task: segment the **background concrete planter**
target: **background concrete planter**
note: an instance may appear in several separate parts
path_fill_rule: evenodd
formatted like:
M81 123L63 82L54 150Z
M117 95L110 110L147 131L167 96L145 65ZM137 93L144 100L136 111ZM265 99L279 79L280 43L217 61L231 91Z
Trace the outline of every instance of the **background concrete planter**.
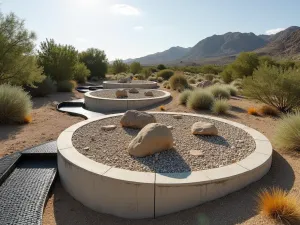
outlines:
M137 82L139 81L134 81L131 83L119 83L116 81L104 81L103 84L103 88L106 89L110 89L127 88L136 88L149 89L153 89L158 87L157 82L149 81Z
M224 167L186 173L173 173L167 174L161 173L139 172L132 171L111 167L94 161L82 155L73 147L72 140L73 133L82 126L93 121L100 120L115 116L119 116L123 114L108 115L104 117L87 120L74 125L62 132L57 141L58 151L58 167L61 182L65 189L77 200L86 206L96 211L126 218L151 218L175 212L192 207L211 200L219 198L244 187L253 182L258 180L267 173L270 168L272 160L272 146L266 137L257 131L244 125L234 122L219 118L208 116L176 112L167 114L180 114L184 115L208 118L223 122L242 129L250 134L255 141L256 145L256 150L243 160ZM154 114L163 112L150 112Z
M157 97L145 97L138 99L133 99L127 98L121 99L115 98L111 98L97 97L90 94L93 92L87 92L84 97L85 105L86 109L96 112L122 112L133 109L139 109L153 105L164 101L168 99L171 95L169 92L160 90L148 90L151 91L160 92L164 93L164 95ZM98 90L95 92L100 92L105 90Z

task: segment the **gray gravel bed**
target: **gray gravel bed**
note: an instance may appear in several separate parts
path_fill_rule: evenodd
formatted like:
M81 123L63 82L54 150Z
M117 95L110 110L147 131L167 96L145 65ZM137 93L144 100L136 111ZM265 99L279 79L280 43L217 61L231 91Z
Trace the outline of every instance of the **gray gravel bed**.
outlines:
M209 119L190 116L183 116L182 119L175 119L172 115L154 114L158 122L167 125L173 126L172 133L175 141L175 145L173 149L161 152L156 159L155 155L142 158L138 158L128 155L127 147L132 139L138 134L139 130L126 128L122 128L120 124L120 116L92 122L82 127L75 132L72 138L74 147L81 153L91 159L107 165L134 171L139 171L164 173L185 172L202 170L216 168L228 165L244 159L255 150L255 141L249 134L240 129L222 122ZM219 136L209 136L191 135L191 128L192 124L199 121L214 123L219 132ZM117 129L110 131L104 131L100 128L105 125L117 125ZM190 150L202 150L203 156L194 156L190 154Z
M93 96L98 97L109 98L113 98L117 99L115 94L116 90L117 89L106 89L108 90L104 90L92 92L90 94ZM139 93L129 93L128 90L130 90L126 88L125 90L127 91L128 97L126 98L121 98L124 99L137 99L148 98L152 98L152 96L145 96L144 93L150 90L144 89L138 89L139 91ZM165 93L161 91L153 90L151 90L153 94L153 97L160 97L164 95Z

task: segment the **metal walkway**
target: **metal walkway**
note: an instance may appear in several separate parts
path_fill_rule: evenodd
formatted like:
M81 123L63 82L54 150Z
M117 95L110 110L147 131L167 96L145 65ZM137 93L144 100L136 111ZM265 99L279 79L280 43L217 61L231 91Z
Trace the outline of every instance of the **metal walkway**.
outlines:
M10 155L0 159L0 225L37 225L42 224L42 218L44 206L46 202L48 194L53 183L57 173L56 152L56 141L54 141L25 150L21 152Z

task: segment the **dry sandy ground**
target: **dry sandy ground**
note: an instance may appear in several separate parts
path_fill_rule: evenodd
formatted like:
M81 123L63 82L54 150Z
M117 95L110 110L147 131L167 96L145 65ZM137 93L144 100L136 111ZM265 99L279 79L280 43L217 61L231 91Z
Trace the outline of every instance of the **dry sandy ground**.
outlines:
M272 168L269 173L260 180L239 191L217 200L203 204L197 207L154 219L134 220L123 219L108 215L94 212L73 199L62 187L59 180L55 183L52 193L44 211L43 224L48 225L155 225L218 225L245 224L249 225L258 224L274 224L256 213L256 193L262 188L276 186L292 192L300 193L300 171L299 154L291 154L276 150L274 152ZM82 120L80 117L74 117L58 112L48 104L54 101L62 101L83 96L74 92L73 94L57 94L45 99L34 99L33 122L28 125L19 125L1 126L0 137L0 152L2 155L35 145L43 143L49 140L55 140L61 131L73 124ZM225 118L245 124L262 132L271 140L278 119L268 117L257 117L246 114L247 108L251 106L257 107L260 105L255 102L239 98L236 98L229 101L233 107L229 115L224 117ZM163 104L168 111L192 112L183 106L178 105L178 94L172 91L173 101L168 101ZM159 110L158 105L157 108L150 110Z

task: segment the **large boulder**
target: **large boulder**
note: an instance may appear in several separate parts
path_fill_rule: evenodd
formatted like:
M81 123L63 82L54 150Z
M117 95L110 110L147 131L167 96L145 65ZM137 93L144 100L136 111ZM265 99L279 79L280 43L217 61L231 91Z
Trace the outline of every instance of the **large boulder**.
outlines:
M165 125L158 123L151 123L147 125L146 125L131 142L128 147L129 154L133 156L140 157L142 157L155 154L155 153L167 150L173 147L173 137L171 132L169 128Z
M202 88L208 87L214 84L210 81L206 80L205 81L201 81L201 82L197 84L197 87Z
M123 98L128 97L127 91L124 89L118 89L115 94L116 94L116 97L119 98Z
M139 93L138 89L134 88L131 88L131 90L130 88L128 92L131 93Z
M192 134L209 135L218 135L218 131L214 124L206 122L197 122L192 125L191 130Z
M150 96L153 97L154 95L152 91L148 91L144 92L145 97L146 96Z
M125 113L122 117L120 122L123 127L126 127L140 129L150 123L156 123L156 119L155 119L154 115L145 112L134 110L129 110L125 112Z

